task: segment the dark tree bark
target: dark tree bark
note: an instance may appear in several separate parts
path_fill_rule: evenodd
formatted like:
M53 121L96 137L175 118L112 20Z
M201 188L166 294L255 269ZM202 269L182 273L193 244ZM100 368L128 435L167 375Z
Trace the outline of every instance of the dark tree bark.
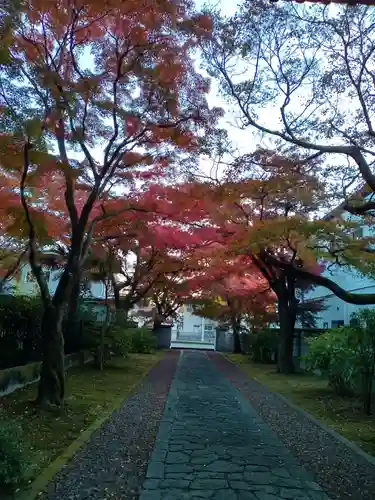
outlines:
M81 282L80 278L76 278L73 285L71 294L69 299L68 310L67 314L68 314L69 321L73 321L76 317L78 312L79 304L80 292L80 288Z
M41 407L48 407L52 405L61 406L64 400L65 388L64 349L64 339L62 330L63 306L58 308L51 306L45 309L42 321L41 334L44 347L41 372L36 401Z
M277 369L279 373L287 374L294 373L295 369L293 357L293 346L295 323L295 318L293 311L288 303L288 300L282 299L278 299L279 316L280 332L278 350L278 365Z
M120 290L116 283L114 279L112 280L112 284L114 295L115 306L116 310L120 310L121 308L120 294Z
M233 352L238 354L242 353L242 347L240 335L240 320L235 317L231 317L231 322L233 337L234 342L233 343Z
M280 328L280 332L278 350L278 361L277 370L279 373L288 374L295 372L295 368L293 356L294 336L298 302L296 298L296 292L295 287L296 281L294 277L285 273L280 273L273 283L273 288L278 298L278 311Z

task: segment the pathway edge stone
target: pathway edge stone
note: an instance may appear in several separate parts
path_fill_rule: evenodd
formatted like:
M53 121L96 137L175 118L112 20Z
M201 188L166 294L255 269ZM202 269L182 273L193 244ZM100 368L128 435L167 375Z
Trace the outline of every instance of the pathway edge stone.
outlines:
M160 360L157 360L141 378L131 386L127 395L124 399L123 397L118 398L110 408L87 427L58 457L37 476L27 488L15 493L12 499L17 500L36 500L46 489L56 474L73 459L74 455L87 443L95 431L101 428L114 412L120 409L125 402L129 399L147 376L149 372Z
M160 421L158 432L155 441L153 451L150 458L145 477L145 479L155 478L155 468L154 463L155 455L163 449L165 449L164 443L168 438L168 437L172 423L172 417L168 421L168 416L173 416L176 403L177 403L178 397L176 389L176 377L180 368L183 356L183 350L181 350L179 356L173 380L170 387L161 422Z

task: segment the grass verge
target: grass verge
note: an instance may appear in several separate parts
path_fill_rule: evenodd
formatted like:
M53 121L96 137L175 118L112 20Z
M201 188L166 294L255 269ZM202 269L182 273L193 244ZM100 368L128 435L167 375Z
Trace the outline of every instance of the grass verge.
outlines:
M0 412L6 417L19 423L23 430L28 447L28 455L32 464L29 481L31 482L44 469L59 456L92 424L110 411L118 403L129 396L137 384L157 362L165 356L165 352L158 351L151 354L132 354L127 358L116 358L108 362L103 372L97 371L90 364L71 369L67 374L67 393L64 408L57 413L45 411L36 408L32 403L35 393L36 386L32 385L4 397L0 398Z
M357 398L341 397L337 395L329 388L327 379L309 374L283 375L276 373L274 365L253 364L246 355L231 354L226 357L239 366L253 379L258 381L265 385L270 391L280 393L321 421L369 453L375 456L375 416L366 416L363 411L363 403Z

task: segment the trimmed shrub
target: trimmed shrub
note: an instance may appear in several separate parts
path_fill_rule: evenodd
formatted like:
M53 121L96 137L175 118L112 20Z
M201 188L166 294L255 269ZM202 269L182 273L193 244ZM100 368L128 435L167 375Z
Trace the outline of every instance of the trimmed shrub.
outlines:
M328 377L330 386L340 395L362 394L366 414L371 412L372 384L375 372L375 311L371 309L364 309L358 313L352 315L351 325L329 330L321 336L308 340L309 346L308 354L305 358L307 370L319 370Z
M256 332L246 335L246 350L245 352L250 354L253 361L260 363L276 363L276 356L278 345L278 340L277 335L275 331L265 329L265 330L255 333Z
M150 330L146 328L131 328L126 330L125 329L125 334L128 338L130 343L130 352L147 354L151 352L157 348L157 339L155 334Z
M29 463L25 454L25 447L21 430L16 424L0 417L0 488L4 490L7 489L13 489L19 484L26 480L29 469Z
M0 370L23 365L33 362L40 361L42 357L41 332L41 322L43 314L43 305L38 297L4 295L0 295ZM83 335L84 331L94 327L97 322L96 317L89 314L85 310L79 312L76 318L65 318L63 324L63 330L65 342L65 354L77 352L85 348Z
M358 373L356 369L356 358L357 354L356 349L350 346L350 339L353 334L353 329L349 326L345 326L335 329L331 329L320 336L308 340L309 349L308 353L305 357L306 365L306 369L310 371L314 371L318 370L328 377L329 384L335 391L338 395L353 395L358 384Z
M40 300L32 297L20 296L0 295L0 369L21 365L34 361L40 360L40 329L43 310Z

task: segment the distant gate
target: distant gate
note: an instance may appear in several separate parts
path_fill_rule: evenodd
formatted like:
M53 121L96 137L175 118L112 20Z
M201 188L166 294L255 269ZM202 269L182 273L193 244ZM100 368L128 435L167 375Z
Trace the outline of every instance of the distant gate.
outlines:
M171 348L187 348L196 349L215 350L216 334L216 330L212 328L212 331L194 332L189 332L178 330L176 334L176 338L171 341Z

